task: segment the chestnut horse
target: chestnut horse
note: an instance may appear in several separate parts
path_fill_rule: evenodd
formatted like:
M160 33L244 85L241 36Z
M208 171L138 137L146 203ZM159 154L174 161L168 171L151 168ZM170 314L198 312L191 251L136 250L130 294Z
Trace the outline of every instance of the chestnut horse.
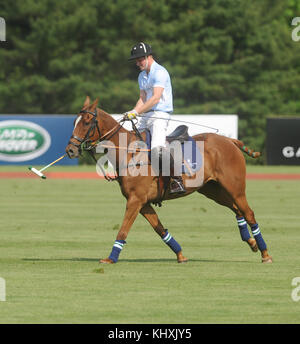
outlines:
M216 134L208 133L192 136L198 144L202 140L204 155L203 182L199 185L187 186L190 176L183 174L182 176L186 191L184 194L175 194L170 195L168 186L164 191L160 184L162 177L153 176L150 170L152 164L148 164L149 173L145 175L119 174L117 179L122 193L127 200L125 215L109 257L99 261L103 263L116 263L132 225L139 213L145 217L155 231L172 250L176 254L178 263L187 262L187 258L183 256L182 249L178 243L161 223L151 204L188 195L196 191L215 201L219 204L227 207L233 211L236 216L238 226L242 240L248 244L253 252L260 250L263 263L272 263L272 258L268 253L267 247L256 221L253 210L248 205L245 192L246 165L242 151L255 158L259 156L260 152L254 152L246 147L241 141ZM125 145L125 154L128 162L133 154L126 149L132 140L138 140L135 132L127 130L110 115L97 107L98 99L91 104L88 96L83 107L76 119L72 136L66 148L66 152L70 158L75 158L80 155L83 142L91 148L103 140L108 140L118 149L122 149L119 145L119 135L123 134L126 138ZM120 173L121 163L117 153L114 168ZM253 237L249 234L247 223L250 227ZM129 169L127 165L122 168Z

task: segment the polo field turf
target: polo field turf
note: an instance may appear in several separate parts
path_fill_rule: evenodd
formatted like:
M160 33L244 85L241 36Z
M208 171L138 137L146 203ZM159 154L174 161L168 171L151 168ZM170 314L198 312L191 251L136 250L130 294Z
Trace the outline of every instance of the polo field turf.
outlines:
M117 182L108 182L102 179L44 179L29 178L0 178L0 277L5 280L6 301L0 303L0 323L131 323L140 324L245 323L300 323L300 302L292 300L292 280L300 275L300 257L299 253L300 233L300 218L299 205L300 181L296 179L287 180L277 179L247 179L247 195L273 260L273 264L261 264L260 253L253 253L246 243L242 242L234 215L231 211L196 193L188 197L166 202L157 211L163 224L181 245L185 256L189 258L188 264L178 264L174 253L167 247L140 214L131 229L118 263L113 265L100 265L98 260L109 255L122 220L125 208L125 199L121 194ZM275 173L300 174L300 167L258 167L249 166L248 171L252 173ZM53 171L95 171L94 167L57 167L49 169ZM15 171L26 171L26 166L12 167L0 167L0 172Z

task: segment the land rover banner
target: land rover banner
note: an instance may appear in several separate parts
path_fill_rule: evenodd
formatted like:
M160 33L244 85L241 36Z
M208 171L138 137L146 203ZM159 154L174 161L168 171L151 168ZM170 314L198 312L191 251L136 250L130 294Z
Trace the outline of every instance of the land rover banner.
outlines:
M59 115L20 115L8 116L0 115L0 164L5 165L16 164L29 165L27 164L42 165L47 164L63 154L73 129L73 125L75 116ZM60 164L78 164L78 159L63 159Z
M0 164L5 165L13 164L32 165L45 165L63 155L73 130L75 115L0 115ZM198 133L209 132L216 132L219 134L234 138L238 136L238 115L174 115L169 123L167 135L179 125L186 124L189 128L189 134L194 135ZM78 164L78 159L71 159L67 158L62 160L58 163L70 165ZM125 122L124 127L129 130L132 130L130 122ZM116 119L121 119L122 114L116 114L112 116Z

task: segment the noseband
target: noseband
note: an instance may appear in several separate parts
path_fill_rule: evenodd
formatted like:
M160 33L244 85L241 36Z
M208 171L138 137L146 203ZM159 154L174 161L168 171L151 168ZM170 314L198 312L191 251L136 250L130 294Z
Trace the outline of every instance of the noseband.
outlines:
M89 138L94 135L96 129L97 129L99 136L100 139L101 135L101 134L97 119L97 109L96 107L95 112L88 111L86 110L82 110L79 112L83 114L87 113L91 114L93 117L90 127L88 131L83 139L75 135L72 135L70 139L69 144L71 144L76 147L80 149L83 143L91 141ZM71 139L74 139L78 141L79 143L72 142Z

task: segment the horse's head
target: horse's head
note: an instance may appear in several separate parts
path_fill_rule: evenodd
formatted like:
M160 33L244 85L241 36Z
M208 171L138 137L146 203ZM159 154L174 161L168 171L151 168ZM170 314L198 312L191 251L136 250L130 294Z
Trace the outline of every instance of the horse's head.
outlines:
M97 139L101 136L97 118L97 110L98 98L90 105L90 98L87 96L82 109L79 113L74 123L74 127L72 135L68 144L66 148L66 152L70 158L77 158L81 151L81 145L88 142L92 143L97 141Z

